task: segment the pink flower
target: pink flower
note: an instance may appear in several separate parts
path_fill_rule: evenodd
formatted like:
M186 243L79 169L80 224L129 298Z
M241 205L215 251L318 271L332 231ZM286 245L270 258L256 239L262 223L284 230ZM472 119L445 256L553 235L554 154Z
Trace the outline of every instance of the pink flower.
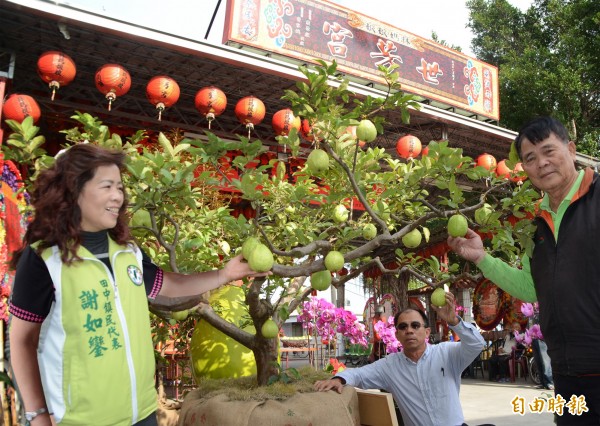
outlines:
M518 332L514 332L515 341L520 344L522 344L526 333L520 334Z
M386 353L395 353L399 351L402 347L400 343L396 337L396 331L393 317L391 315L386 322L378 321L374 326L375 330L380 336L382 341L386 346Z
M543 335L539 324L534 324L529 330L531 336L535 339L543 339Z
M532 342L532 337L530 333L528 332L531 330L526 330L525 334L524 332L523 344L526 346L530 346Z
M336 334L339 333L350 340L351 344L360 344L367 347L367 332L364 325L358 322L356 315L342 308L337 308L332 304L324 299L320 299L312 298L311 300L304 302L302 311L298 319L303 323L303 327L307 329L310 334L316 333L320 337L325 340L332 340L336 338Z
M533 316L534 314L534 308L532 304L530 303L525 303L521 304L521 311L523 315L529 318Z

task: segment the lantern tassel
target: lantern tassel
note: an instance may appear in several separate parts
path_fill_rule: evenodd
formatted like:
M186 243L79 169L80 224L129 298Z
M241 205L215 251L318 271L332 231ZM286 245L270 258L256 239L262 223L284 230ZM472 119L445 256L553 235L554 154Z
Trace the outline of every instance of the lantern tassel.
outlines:
M215 117L214 113L211 112L206 115L206 117L208 121L208 128L210 131L211 127L211 124Z
M160 102L158 104L157 102L156 108L159 112L158 117L158 121L161 121L162 116L162 112L165 108L165 107L164 103Z
M55 97L56 90L60 88L60 83L57 82L57 81L53 81L49 83L49 87L52 89L51 96L51 101L54 101Z
M105 97L107 98L109 102L108 105L108 111L111 111L112 103L115 99L116 101L116 94L112 91L111 91L107 93Z

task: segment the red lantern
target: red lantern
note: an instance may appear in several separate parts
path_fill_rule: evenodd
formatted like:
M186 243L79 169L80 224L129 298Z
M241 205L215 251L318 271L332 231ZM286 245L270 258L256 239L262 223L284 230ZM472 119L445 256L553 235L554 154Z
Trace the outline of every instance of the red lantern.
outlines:
M477 159L477 166L481 166L490 171L493 171L497 166L497 162L494 156L493 156L489 154L485 153L480 155Z
M210 130L212 121L217 116L221 115L225 111L227 104L227 99L225 93L216 87L212 86L202 88L196 93L195 100L195 106L198 111L208 119L208 127Z
M161 121L162 111L173 105L178 101L180 94L180 90L179 86L175 80L167 76L156 76L149 81L146 88L146 94L147 98L156 108L159 111L158 120Z
M34 123L37 123L41 115L41 111L39 106L35 100L31 96L20 94L12 94L5 102L3 106L2 113L5 119L15 120L16 121L21 122L28 116L32 117Z
M259 99L253 96L249 96L243 98L237 102L235 109L235 114L239 121L248 128L248 134L250 138L250 132L254 127L263 121L266 111L264 103Z
M523 174L524 170L521 162L517 162L512 172L511 180L516 183L520 185L523 181L527 179L527 177Z
M311 131L311 127L309 121L306 119L302 119L301 124L300 132L303 138L309 142L313 142L314 140L314 136L312 132Z
M295 117L291 109L283 109L278 111L273 115L272 124L273 129L277 136L288 136L292 128L294 128L298 131L301 126L301 121L299 117Z
M506 164L506 160L501 160L497 165L496 170L496 174L498 177L509 178L511 170L509 168Z
M117 64L105 64L96 71L95 78L95 84L97 89L103 94L109 102L108 106L108 110L111 111L112 102L119 96L123 96L130 90L131 84L131 77L127 70L123 67Z
M428 145L424 146L421 153L422 157L424 157L428 155L429 149Z
M58 51L49 51L42 54L39 58L37 64L37 72L41 79L49 84L49 86L52 91L51 100L54 100L56 90L60 89L60 85L65 86L72 82L76 74L76 67L74 61L67 55Z
M398 139L396 146L396 150L401 157L407 159L411 159L416 157L420 154L422 145L420 140L416 137L412 135L406 135Z

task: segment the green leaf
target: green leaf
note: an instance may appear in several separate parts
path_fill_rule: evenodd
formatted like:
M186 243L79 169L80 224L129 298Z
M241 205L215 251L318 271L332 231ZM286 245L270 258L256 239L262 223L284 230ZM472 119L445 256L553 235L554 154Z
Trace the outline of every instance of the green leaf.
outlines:
M506 162L507 167L512 170L520 160L517 152L515 140L511 144L509 153L509 157L507 161Z
M0 371L0 381L4 382L5 383L9 386L14 388L14 385L10 377L6 372L2 371Z
M168 154L169 158L173 158L174 154L174 150L172 145L168 138L161 132L160 131L158 138L159 145L163 148L165 154Z
M426 242L429 242L429 239L431 234L429 229L430 228L424 227L422 228L422 232Z

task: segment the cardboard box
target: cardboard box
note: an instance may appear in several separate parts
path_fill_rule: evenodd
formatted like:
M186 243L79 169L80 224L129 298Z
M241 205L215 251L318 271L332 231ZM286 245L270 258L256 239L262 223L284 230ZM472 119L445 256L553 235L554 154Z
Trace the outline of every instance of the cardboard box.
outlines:
M386 392L382 392L378 390L365 390L356 388L359 405L360 421L362 426L398 426L398 420L395 411L393 398L391 394Z

